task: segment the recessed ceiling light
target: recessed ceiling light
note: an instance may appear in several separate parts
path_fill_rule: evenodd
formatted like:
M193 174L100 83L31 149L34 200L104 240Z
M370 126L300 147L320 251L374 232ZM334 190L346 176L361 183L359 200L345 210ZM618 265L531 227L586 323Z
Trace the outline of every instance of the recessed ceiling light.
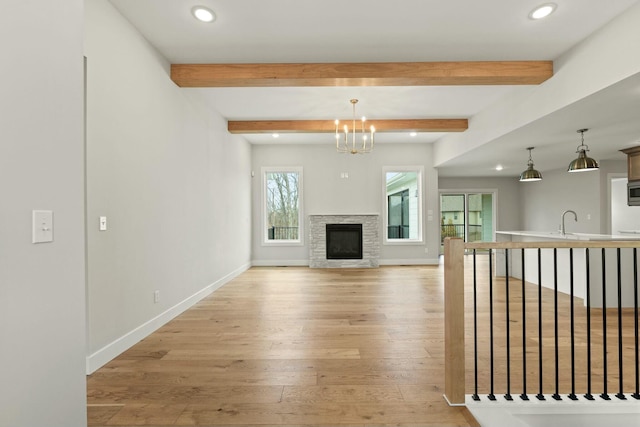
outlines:
M502 165L498 164L495 168L496 171L502 171L504 169Z
M278 138L279 136L279 134L277 133L273 133L272 136L274 138Z
M191 10L191 12L196 19L202 22L208 23L212 22L217 18L213 11L206 7L202 6L194 6Z
M554 12L557 7L556 3L547 3L539 6L532 10L529 14L529 18L536 20L544 18L548 16Z
M417 132L411 132L410 135L411 137L415 137L417 136Z

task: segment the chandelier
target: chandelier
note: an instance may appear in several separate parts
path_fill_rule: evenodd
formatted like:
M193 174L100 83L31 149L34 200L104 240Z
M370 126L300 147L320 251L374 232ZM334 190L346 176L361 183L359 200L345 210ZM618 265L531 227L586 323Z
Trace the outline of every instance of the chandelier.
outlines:
M366 118L362 116L361 121L360 142L357 142L356 132L356 122L355 107L359 99L350 99L353 111L352 128L350 132L347 124L344 125L342 131L339 128L339 120L335 120L335 127L336 149L339 153L362 154L371 152L373 150L374 142L375 127L371 125L369 129L370 141L368 141L369 137L365 129ZM351 134L351 140L348 139Z

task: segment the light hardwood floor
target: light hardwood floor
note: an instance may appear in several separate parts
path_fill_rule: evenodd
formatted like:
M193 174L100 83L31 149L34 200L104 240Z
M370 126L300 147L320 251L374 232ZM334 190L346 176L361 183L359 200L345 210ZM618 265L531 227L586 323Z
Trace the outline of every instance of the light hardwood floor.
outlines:
M477 424L464 408L449 407L443 398L443 299L442 268L437 266L372 268L368 269L252 268L208 297L87 378L89 426L116 425L254 425L303 426L320 425L371 426L404 425L473 426Z
M447 406L444 397L443 266L400 266L368 269L252 268L87 378L89 426L123 425L278 426L478 426L465 408ZM527 286L528 391L532 399L537 391L537 324L537 286ZM505 351L504 281L498 281L495 288L496 316L496 366L504 367ZM521 358L520 298L521 284L511 280L512 358ZM471 280L467 280L467 393L473 393L472 291ZM480 393L488 393L488 329L484 323L479 332ZM561 393L568 393L567 311L562 309ZM545 393L552 393L554 361L552 350L544 349ZM545 343L552 339L553 315L549 315L551 293L544 290ZM625 313L625 349L633 346L633 326L628 309ZM520 393L522 368L516 363L512 368L512 393ZM488 301L486 287L479 291L479 316L486 322ZM505 373L496 373L496 394L505 392ZM625 385L633 378L628 366L634 363L626 351ZM616 372L609 371L610 394L615 394ZM581 300L576 306L580 325L585 325ZM567 304L570 298L560 294L560 303ZM593 385L603 386L597 374ZM602 358L594 354L596 367ZM579 343L580 353L584 354L584 343ZM486 262L478 267L486 271ZM613 334L609 344L616 344Z

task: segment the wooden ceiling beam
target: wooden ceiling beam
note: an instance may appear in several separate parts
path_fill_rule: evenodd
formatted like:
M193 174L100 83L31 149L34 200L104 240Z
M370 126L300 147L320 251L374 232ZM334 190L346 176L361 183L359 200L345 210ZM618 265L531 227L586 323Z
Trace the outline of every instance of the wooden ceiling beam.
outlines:
M414 86L437 85L537 85L553 76L553 61L474 61L470 62L418 62L360 63L294 63L234 64L171 64L171 78L179 87L294 87L339 86Z
M233 134L283 133L335 133L335 124L333 120L282 120L278 121L228 121L228 131ZM468 119L395 119L393 120L367 120L367 127L371 125L375 126L376 132L464 132L468 127ZM352 119L341 120L341 123L347 123L351 129ZM357 120L357 126L361 123Z

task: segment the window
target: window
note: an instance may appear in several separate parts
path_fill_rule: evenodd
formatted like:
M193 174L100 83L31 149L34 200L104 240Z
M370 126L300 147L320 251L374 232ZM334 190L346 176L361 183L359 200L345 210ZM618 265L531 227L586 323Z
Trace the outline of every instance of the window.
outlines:
M264 183L263 188L264 214L263 221L264 237L264 244L302 244L302 232L301 228L302 220L301 198L302 180L302 168L263 168Z
M406 243L422 242L422 167L386 167L384 171L384 188L386 205L385 211L385 242Z

